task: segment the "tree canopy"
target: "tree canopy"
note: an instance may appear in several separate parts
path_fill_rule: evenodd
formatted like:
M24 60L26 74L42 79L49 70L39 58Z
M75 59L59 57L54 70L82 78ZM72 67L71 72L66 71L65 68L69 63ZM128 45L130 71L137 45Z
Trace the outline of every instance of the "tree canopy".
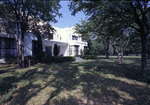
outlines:
M147 69L147 61L146 57L147 43L147 36L149 35L150 25L150 4L147 0L143 0L139 1L139 0L126 1L122 0L118 1L107 1L99 0L101 1L94 0L90 0L86 1L82 0L73 0L70 4L69 6L71 11L72 11L72 15L75 15L77 12L82 11L87 15L89 16L89 20L93 21L95 26L95 32L96 32L101 35L110 36L122 37L124 33L125 30L130 29L130 28L134 30L138 33L135 37L140 37L142 50L142 74L145 75L146 75Z
M39 21L50 22L56 22L58 21L54 18L57 16L61 17L61 13L59 13L59 10L61 7L60 3L59 5L60 0L54 0L56 1L50 0L15 0L1 0L0 5L1 10L0 11L0 17L6 20L7 21L15 21L17 24L17 29L16 42L18 42L18 39L21 38L21 47L19 47L19 43L17 43L17 55L19 59L20 57L20 67L24 67L24 39L25 33L29 30L31 30L31 23L37 24ZM43 28L46 30L47 25L46 24ZM32 27L33 30L36 27ZM45 35L49 35L47 34L42 34Z

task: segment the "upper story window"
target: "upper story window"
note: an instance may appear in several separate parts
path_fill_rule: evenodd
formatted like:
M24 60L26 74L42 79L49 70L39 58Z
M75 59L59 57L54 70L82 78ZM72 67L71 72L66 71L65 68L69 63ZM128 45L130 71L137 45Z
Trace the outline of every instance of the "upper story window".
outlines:
M72 40L78 40L78 36L72 35Z

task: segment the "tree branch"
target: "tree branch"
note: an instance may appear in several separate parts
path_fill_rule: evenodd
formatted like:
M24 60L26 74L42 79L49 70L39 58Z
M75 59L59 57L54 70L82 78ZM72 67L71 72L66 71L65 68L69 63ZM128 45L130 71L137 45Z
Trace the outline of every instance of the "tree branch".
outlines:
M140 27L142 24L137 13L136 6L135 8L133 4L132 3L132 2L131 0L130 4L134 11L134 15L135 21Z
M141 31L137 28L131 25L127 25L130 27L138 31L139 32Z

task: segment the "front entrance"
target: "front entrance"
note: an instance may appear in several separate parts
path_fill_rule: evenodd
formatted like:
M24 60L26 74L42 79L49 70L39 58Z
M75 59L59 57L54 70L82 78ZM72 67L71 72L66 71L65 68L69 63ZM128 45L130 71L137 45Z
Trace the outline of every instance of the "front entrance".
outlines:
M46 46L46 55L52 56L52 47L50 46Z
M75 56L78 55L79 55L79 47L80 46L76 45L74 47L74 52Z

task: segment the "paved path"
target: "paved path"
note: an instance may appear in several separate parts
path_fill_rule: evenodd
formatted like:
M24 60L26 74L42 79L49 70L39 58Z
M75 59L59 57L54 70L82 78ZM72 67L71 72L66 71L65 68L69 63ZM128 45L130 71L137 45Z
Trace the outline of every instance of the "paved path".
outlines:
M0 59L0 64L5 63L6 63L4 59Z
M82 61L85 60L79 57L76 57L76 61Z

